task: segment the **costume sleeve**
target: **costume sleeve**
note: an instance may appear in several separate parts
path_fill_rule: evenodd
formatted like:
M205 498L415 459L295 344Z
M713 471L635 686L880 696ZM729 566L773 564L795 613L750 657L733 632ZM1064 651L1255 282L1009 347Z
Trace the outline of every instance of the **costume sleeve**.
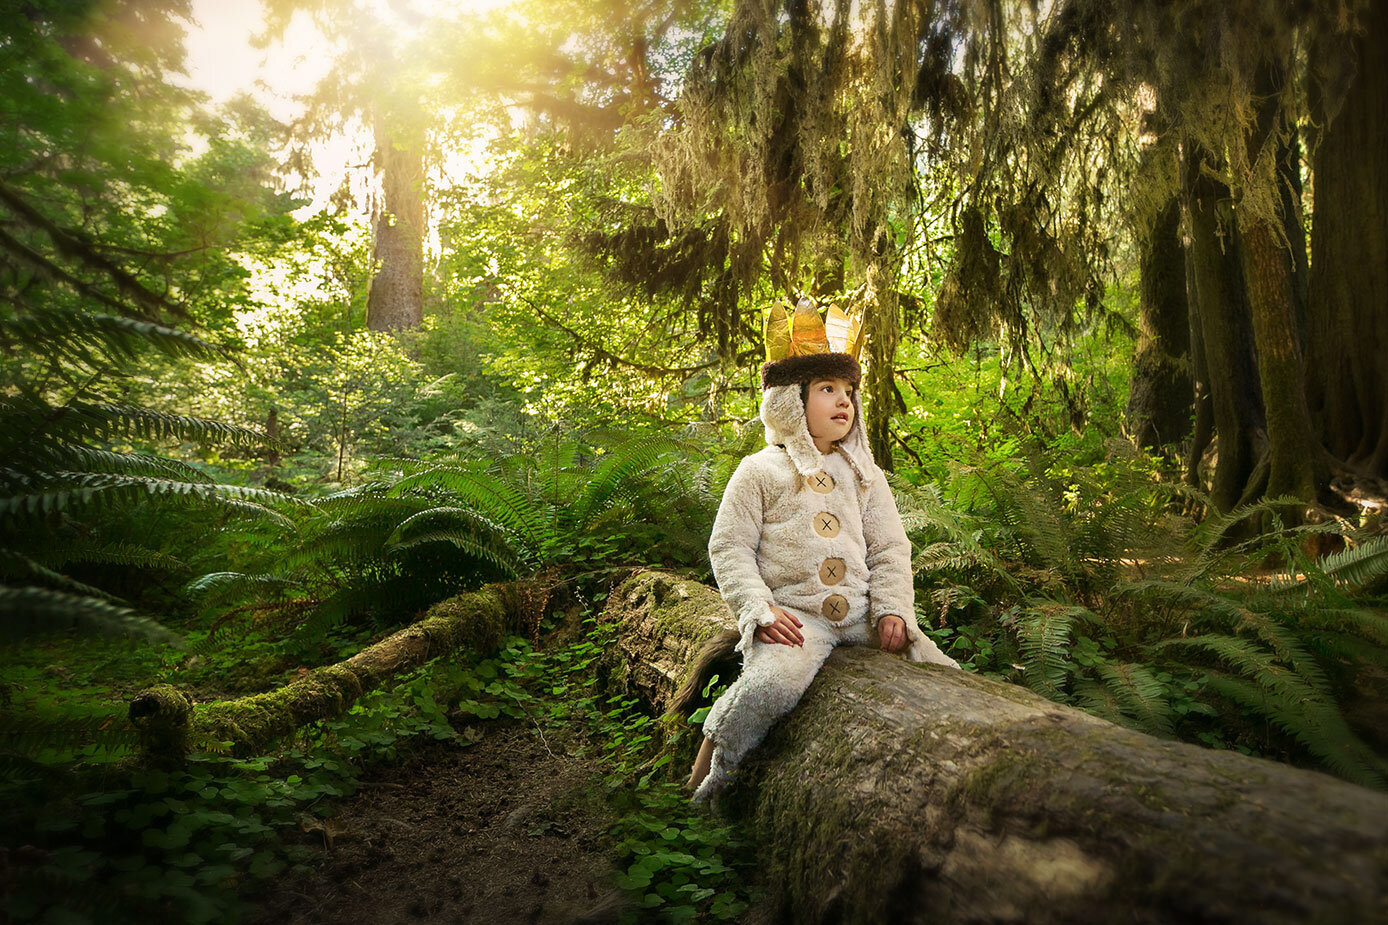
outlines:
M870 487L863 518L863 530L867 548L866 561L869 572L869 622L874 628L882 616L896 615L904 619L909 645L906 655L910 661L931 663L959 667L957 662L943 653L939 648L920 628L915 617L913 575L911 565L911 546L901 522L894 498L885 476L879 468Z
M743 652L749 644L757 627L772 624L775 619L769 608L774 599L760 572L756 555L760 542L764 514L762 486L745 457L728 482L721 500L711 533L708 549L711 566L722 597L736 617L741 638L734 651Z

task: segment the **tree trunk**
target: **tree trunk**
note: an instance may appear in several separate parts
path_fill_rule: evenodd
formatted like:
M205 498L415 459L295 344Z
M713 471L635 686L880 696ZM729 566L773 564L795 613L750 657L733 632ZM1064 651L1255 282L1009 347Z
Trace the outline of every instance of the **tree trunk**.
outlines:
M1358 36L1334 35L1318 45L1315 56L1325 61L1353 57L1358 70L1337 108L1321 98L1313 101L1317 124L1324 126L1314 152L1314 202L1309 320L1309 397L1325 445L1334 456L1369 475L1388 479L1388 117L1388 3L1368 4L1367 33Z
M1190 434L1193 391L1190 355L1190 333L1186 294L1185 259L1180 236L1180 205L1174 198L1156 219L1142 248L1140 267L1139 337L1127 414L1133 432L1141 445L1154 448L1177 443Z
M875 262L868 267L868 286L875 299L867 309L864 323L866 339L867 365L864 384L865 430L869 448L877 465L888 472L894 470L890 424L892 416L905 407L894 382L896 352L900 335L899 308L895 284L888 270Z
M424 208L422 188L424 177L422 147L418 142L404 144L378 118L375 132L377 161L381 170L384 202L375 222L374 258L378 267L370 285L367 306L367 328L375 331L420 327L423 315L423 262Z
M1244 213L1239 215L1240 249L1252 320L1269 447L1267 496L1293 496L1303 501L1313 501L1323 483L1328 482L1328 467L1321 463L1320 445L1312 429L1304 384L1305 372L1297 318L1293 257L1278 241L1278 225L1271 216ZM1282 118L1280 76L1266 68L1260 82L1256 118L1245 137L1249 182L1256 182L1257 159L1275 154L1266 144L1274 135ZM1281 179L1276 167L1266 173L1275 180Z
M1388 798L1327 776L1241 755L1156 739L1089 716L1012 685L945 668L915 665L877 650L849 646L835 650L799 704L746 759L728 793L727 810L751 822L767 892L759 922L1231 922L1384 921L1388 916ZM731 625L733 619L714 589L649 571L626 581L609 599L607 616L622 621L611 680L658 702L674 689L679 667L701 639Z
M1208 366L1205 355L1199 315L1194 309L1197 303L1191 247L1185 249L1185 264L1190 351L1193 375L1193 394L1195 414L1194 428L1186 463L1185 483L1195 487L1202 487L1200 468L1205 451L1213 440L1212 404L1210 395Z
M1200 328L1199 341L1203 349L1214 429L1218 439L1218 456L1211 489L1212 501L1221 512L1231 510L1243 496L1262 450L1264 421L1250 321L1232 221L1221 221L1219 209L1226 209L1230 200L1228 188L1201 169L1209 157L1188 142L1182 166L1191 276L1196 297L1189 307Z
M396 674L467 645L484 651L495 648L506 634L519 627L528 608L517 604L516 594L530 595L534 589L519 584L489 587L435 604L423 619L335 665L319 668L278 690L194 707L186 696L165 684L144 692L132 701L128 715L140 733L145 763L164 768L181 764L190 741L206 740L229 741L235 754L256 754L310 722L334 718L347 711L358 698Z

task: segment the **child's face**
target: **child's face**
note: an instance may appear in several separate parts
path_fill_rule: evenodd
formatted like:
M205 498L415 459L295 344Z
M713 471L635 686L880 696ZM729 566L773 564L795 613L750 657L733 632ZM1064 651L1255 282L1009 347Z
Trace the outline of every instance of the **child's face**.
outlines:
M830 442L839 440L847 436L853 424L854 408L851 400L852 386L846 379L816 379L810 383L806 401L806 417L810 435L817 440Z

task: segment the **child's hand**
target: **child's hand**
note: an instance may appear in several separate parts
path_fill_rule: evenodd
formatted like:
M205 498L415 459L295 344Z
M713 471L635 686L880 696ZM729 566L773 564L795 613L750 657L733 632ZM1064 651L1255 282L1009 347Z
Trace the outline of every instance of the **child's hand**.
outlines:
M897 652L907 647L908 641L905 622L902 617L895 615L887 615L880 618L877 625L880 641L881 649L888 652Z
M803 645L804 638L799 629L803 624L796 618L786 611L771 604L770 609L775 616L775 622L769 625L758 627L754 634L755 638L764 643L777 643L789 645Z

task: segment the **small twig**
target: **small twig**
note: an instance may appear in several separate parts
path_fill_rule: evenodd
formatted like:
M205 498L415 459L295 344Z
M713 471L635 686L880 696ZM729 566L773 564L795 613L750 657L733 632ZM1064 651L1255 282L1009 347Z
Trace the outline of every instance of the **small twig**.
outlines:
M535 726L540 739L550 757L558 761L558 756L551 750L539 724L531 715L521 700L513 694L507 693L515 700L527 717Z

